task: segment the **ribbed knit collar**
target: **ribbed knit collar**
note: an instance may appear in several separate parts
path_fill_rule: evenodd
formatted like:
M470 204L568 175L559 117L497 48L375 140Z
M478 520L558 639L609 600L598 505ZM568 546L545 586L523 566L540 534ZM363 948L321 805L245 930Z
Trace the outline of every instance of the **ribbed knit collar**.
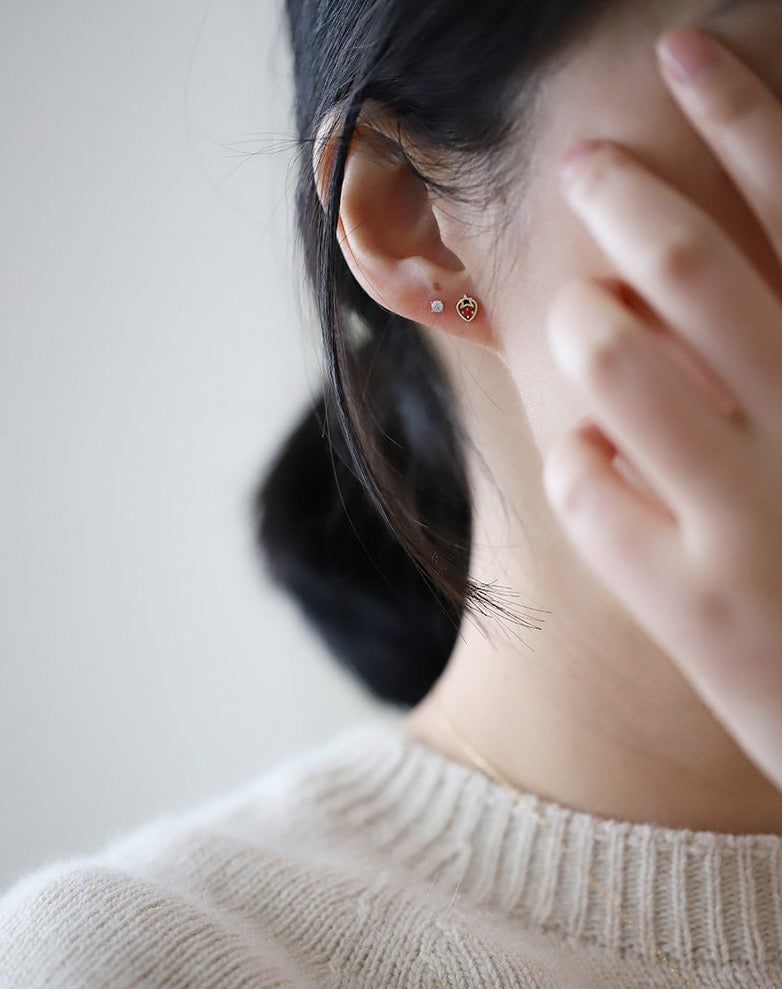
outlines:
M472 907L522 928L549 932L621 954L630 952L654 963L657 948L674 963L689 969L735 964L759 975L780 960L782 953L782 837L774 835L735 835L680 829L601 818L507 788L411 738L397 725L371 719L343 732L320 750L319 758L310 760L308 775L313 797L335 831L347 836L360 833L363 846L373 843L388 863L437 886Z

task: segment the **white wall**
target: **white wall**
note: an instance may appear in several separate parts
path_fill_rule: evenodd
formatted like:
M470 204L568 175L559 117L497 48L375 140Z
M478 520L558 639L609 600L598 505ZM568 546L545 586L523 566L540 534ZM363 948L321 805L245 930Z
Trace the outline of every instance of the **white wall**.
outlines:
M125 4L83 0L6 0L0 6L0 795L0 888L45 860L94 846L161 811L186 807L231 788L288 754L303 750L365 716L394 717L391 711L372 705L339 670L287 600L266 582L254 558L248 508L254 480L318 382L316 332L304 329L291 236L293 137L287 58L279 0L139 0Z

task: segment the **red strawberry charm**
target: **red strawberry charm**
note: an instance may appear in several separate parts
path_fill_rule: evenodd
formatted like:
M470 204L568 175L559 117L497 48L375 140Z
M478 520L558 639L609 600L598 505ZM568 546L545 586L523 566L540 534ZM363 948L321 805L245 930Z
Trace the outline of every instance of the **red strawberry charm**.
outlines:
M457 311L463 320L470 322L475 318L478 308L478 304L474 298L464 295L456 305Z

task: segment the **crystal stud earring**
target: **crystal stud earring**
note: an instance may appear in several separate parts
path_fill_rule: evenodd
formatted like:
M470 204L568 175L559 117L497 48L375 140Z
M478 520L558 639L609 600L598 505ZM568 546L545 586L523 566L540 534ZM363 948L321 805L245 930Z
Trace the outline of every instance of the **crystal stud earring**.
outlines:
M442 313L444 310L444 303L440 300L435 300L431 302L431 311L434 313Z

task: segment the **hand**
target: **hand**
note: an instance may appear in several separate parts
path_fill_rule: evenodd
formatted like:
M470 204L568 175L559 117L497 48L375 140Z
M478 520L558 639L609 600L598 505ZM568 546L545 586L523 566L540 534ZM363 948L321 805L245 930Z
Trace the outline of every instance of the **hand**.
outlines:
M642 313L623 304L610 288L594 280L573 281L559 293L550 313L551 346L563 370L582 388L595 418L569 432L551 450L544 468L545 489L570 538L604 582L674 661L712 711L770 780L782 789L782 301L717 223L618 145L602 142L575 163L566 187L567 198L635 293L646 298L669 330L705 366L712 396L699 387ZM675 80L669 69L663 71L676 101L720 161L762 226L782 266L782 106L756 76L724 47L705 35L682 29L666 35L701 39L717 53L716 63L688 84ZM648 493L630 484L614 462L623 453L649 481Z

